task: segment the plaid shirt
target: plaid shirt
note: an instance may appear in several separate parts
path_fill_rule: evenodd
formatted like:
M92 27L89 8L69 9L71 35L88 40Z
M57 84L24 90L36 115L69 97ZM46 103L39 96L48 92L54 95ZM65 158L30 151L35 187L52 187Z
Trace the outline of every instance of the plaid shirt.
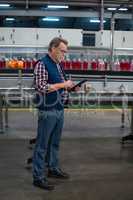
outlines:
M39 92L43 93L47 93L48 91L48 89L50 85L48 82L48 73L43 62L39 61L36 65L34 72L35 76L35 77L34 81L35 87ZM57 67L59 72L61 76L61 78L63 82L65 81L65 77L64 76L61 67L60 69L60 65L57 64ZM67 90L64 90L64 91L62 95L64 102L68 99L68 94Z

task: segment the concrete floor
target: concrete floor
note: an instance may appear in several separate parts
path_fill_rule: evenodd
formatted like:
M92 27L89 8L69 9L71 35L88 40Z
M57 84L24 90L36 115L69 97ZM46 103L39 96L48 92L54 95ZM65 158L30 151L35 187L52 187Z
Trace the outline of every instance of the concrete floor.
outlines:
M36 121L36 114L32 112L16 111L11 111L9 116L10 126L9 130L4 134L0 136L0 200L67 200L71 199L80 200L133 200L133 144L131 143L122 146L120 142L123 135L129 133L129 128L128 119L126 122L126 126L123 131L120 127L120 113L116 111L95 112L93 111L79 113L69 112L65 113L65 123L63 135L61 143L60 159L61 167L71 175L71 180L62 181L51 179L56 186L55 190L51 192L46 191L36 188L32 185L32 175L31 170L27 170L25 162L27 158L33 153L28 147L28 142L30 137L35 135Z
M125 128L121 130L121 110L118 109L114 110L91 110L81 109L80 111L78 110L66 110L65 113L65 121L64 126L63 137L67 138L90 137L121 137L129 132L130 132L130 111L127 111L125 115ZM9 113L9 128L4 135L5 136L4 137L13 138L13 137L18 138L23 138L27 139L36 136L37 118L37 111L31 109L27 110L23 109L21 111L19 110L10 110ZM3 137L2 134L1 136L0 134L0 138Z

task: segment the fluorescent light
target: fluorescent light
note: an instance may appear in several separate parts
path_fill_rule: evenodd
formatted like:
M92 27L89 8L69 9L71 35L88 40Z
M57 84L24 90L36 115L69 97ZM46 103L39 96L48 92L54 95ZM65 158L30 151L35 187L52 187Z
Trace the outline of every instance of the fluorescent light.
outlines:
M129 9L127 8L120 8L117 10L122 11L127 11Z
M42 18L43 21L59 21L59 18L45 17L47 18Z
M65 8L66 9L70 7L63 5L48 5L47 8L57 9L60 8Z
M106 8L108 9L106 10L113 11L117 10L117 8L112 8L114 7L110 8Z
M14 21L16 19L14 18L7 18L4 20L9 21Z
M100 20L96 19L90 19L90 22L93 23L100 23ZM103 20L103 24L104 23L107 21Z
M10 7L10 4L0 4L0 7Z

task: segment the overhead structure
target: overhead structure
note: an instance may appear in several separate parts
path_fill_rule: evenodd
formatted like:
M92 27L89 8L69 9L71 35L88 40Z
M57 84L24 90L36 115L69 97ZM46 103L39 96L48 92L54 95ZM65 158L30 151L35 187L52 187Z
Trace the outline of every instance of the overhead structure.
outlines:
M15 9L25 9L25 8L30 10L33 9L39 10L41 8L45 8L43 9L49 8L47 9L51 8L46 6L51 5L65 5L70 7L70 9L78 10L83 8L86 9L90 9L99 10L99 9L101 6L105 8L105 9L110 8L118 8L123 7L121 8L127 7L128 9L132 9L133 7L133 0L81 0L62 0L64 1L58 0L50 0L52 1L39 0L35 1L37 0L2 0L1 2L0 0L0 5L2 4L6 5L6 4L10 5L10 8Z
M100 5L100 1L98 0L81 0L83 1L79 0L51 0L52 1L44 0L2 0L1 3L11 3L13 5L23 5L27 4L27 1L29 5L38 5L40 6L48 4L56 4L56 5L60 4L64 5L65 4L72 6L86 6L95 7L99 5ZM104 0L104 3L105 7L111 6L115 6L119 7L120 5L124 5L129 6L133 4L133 1L131 0Z

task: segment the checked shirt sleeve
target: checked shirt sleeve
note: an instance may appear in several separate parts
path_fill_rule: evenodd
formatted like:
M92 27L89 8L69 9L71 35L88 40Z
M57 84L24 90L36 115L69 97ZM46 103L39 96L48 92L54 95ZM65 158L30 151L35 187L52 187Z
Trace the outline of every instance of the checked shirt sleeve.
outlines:
M35 83L35 87L39 92L43 93L47 93L49 88L49 84L47 83L48 79L48 74L47 70L46 70L44 65L43 63L39 61L36 65L34 72L35 76L34 83Z

